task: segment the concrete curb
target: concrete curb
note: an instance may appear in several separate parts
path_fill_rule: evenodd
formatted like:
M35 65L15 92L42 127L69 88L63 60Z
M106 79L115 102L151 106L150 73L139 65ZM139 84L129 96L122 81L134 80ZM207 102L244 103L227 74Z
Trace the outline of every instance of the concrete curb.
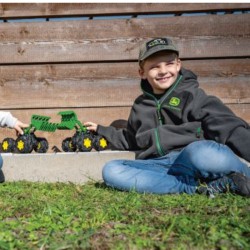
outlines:
M135 153L127 151L102 151L100 152L72 153L53 153L39 154L35 153L31 154L14 154L10 153L6 154L2 154L3 161L2 174L0 170L0 181L19 181L24 180L34 182L70 182L78 184L82 184L92 180L97 181L102 180L102 168L106 162L116 159L135 159ZM250 167L250 163L240 159L245 163Z
M133 152L123 151L103 151L99 152L73 153L61 153L31 154L14 154L10 153L6 154L2 154L3 161L2 174L2 181L17 181L24 180L34 182L70 182L78 184L86 183L88 181L93 180L95 181L102 180L102 168L106 162L116 159L135 159L135 155Z

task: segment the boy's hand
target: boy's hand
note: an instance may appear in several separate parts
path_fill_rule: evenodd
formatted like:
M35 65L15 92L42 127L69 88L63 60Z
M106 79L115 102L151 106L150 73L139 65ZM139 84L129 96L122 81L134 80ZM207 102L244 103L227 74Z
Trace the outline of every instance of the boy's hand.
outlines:
M98 125L92 122L85 122L84 124L87 128L90 132L91 131L96 132L97 131L97 127Z
M21 121L17 120L16 124L15 124L14 128L16 131L18 136L19 134L22 135L23 135L23 128L26 128L30 126L27 124L22 123Z

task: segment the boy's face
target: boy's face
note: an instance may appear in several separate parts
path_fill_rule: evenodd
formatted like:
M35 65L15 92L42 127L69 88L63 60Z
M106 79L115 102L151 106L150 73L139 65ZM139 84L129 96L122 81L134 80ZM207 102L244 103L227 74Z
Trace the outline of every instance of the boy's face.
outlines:
M176 80L181 67L181 63L179 59L177 59L177 57L175 53L167 51L163 51L156 53L146 59L143 65L139 70L139 73L142 79L147 79L151 86L155 94L161 94L165 92L165 90L169 88Z

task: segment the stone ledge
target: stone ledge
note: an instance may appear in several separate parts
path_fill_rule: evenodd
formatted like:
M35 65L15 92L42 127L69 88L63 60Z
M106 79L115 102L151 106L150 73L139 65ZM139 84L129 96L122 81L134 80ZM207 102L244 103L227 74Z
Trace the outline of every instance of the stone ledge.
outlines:
M135 159L135 155L134 152L124 151L100 151L102 152L66 153L26 154L11 154L13 153L2 154L3 161L2 174L2 181L19 181L24 180L34 182L70 182L78 184L82 184L92 180L97 181L102 180L102 168L105 163L111 160L118 159Z
M39 154L35 153L31 154L14 154L10 153L6 154L2 154L3 161L2 174L0 171L0 181L19 181L24 180L34 182L70 182L78 184L82 184L92 180L97 181L102 180L102 168L106 162L116 159L135 159L135 153L127 151L107 151L79 153L53 153ZM245 163L250 167L250 163L240 159Z

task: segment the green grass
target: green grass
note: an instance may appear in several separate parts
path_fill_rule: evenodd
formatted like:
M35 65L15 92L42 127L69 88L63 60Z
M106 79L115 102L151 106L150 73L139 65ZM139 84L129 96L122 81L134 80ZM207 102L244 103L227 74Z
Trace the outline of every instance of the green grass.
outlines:
M213 199L200 195L161 195L138 194L134 192L122 192L108 188L99 183L91 183L84 185L67 184L59 183L52 184L21 182L0 184L0 249L99 249L103 250L108 249L250 249L250 199L228 194L220 195Z

